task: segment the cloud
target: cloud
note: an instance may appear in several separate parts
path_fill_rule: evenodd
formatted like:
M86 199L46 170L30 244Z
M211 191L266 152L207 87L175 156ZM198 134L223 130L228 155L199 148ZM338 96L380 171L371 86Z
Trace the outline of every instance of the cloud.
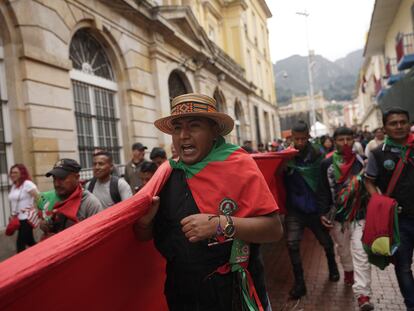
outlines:
M309 48L315 50L315 54L320 54L331 60L336 60L357 49L364 48L366 34L369 30L369 26L374 3L374 0L349 0L345 1L335 0L267 0L268 5L273 14L272 18L268 20L269 36L271 57L273 62L290 56L295 54L304 55L308 55L308 50L306 40L306 29L308 30ZM305 10L310 14L307 19L308 25L306 28L306 18L295 13Z

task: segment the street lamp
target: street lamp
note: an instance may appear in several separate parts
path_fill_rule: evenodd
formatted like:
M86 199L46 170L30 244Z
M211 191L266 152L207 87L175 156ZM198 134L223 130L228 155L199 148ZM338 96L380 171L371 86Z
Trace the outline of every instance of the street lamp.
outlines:
M307 21L309 16L309 14L306 10L302 12L296 12L297 15L300 15L305 17L306 37L307 46L308 52L308 68L309 90L309 97L311 109L311 113L310 118L311 125L314 125L314 129L316 134L316 118L315 107L314 98L313 79L312 68L314 64L312 61L312 57L314 54L314 52L310 50L309 45L308 23Z

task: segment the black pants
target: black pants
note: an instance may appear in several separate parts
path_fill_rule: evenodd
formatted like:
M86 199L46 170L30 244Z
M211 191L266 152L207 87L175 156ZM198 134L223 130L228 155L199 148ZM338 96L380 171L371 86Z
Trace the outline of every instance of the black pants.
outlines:
M26 249L26 246L32 246L36 244L33 234L33 229L31 225L26 221L28 220L20 220L20 227L18 231L18 235L16 244L17 252L20 252Z
M233 273L229 273L222 275L216 273L208 275L210 271L215 271L209 268L208 272L202 270L184 271L180 269L175 269L167 264L167 278L164 291L170 311L242 311L241 302L241 291L237 274ZM266 293L263 294L264 300L261 301L264 310L268 310L268 299ZM259 284L255 284L256 290L260 288Z
M195 273L182 274L181 271L173 271L171 268L168 272L165 289L165 293L170 311L223 311L232 310L233 286L233 274L231 273L224 275L213 274L209 277L203 277L199 276Z
M295 276L295 278L303 278L303 274L302 261L300 255L300 243L302 240L305 227L308 227L313 233L321 245L324 249L328 259L334 260L334 245L327 229L322 224L320 221L319 215L308 215L288 214L285 219L286 235L288 249L291 262Z

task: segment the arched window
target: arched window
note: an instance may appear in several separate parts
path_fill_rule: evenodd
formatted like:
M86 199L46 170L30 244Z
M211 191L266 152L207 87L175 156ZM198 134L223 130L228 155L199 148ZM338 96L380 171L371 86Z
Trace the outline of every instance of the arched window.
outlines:
M177 96L192 92L191 86L190 85L184 73L178 70L174 70L170 75L168 81L169 92L170 102Z
M111 65L100 43L90 34L85 30L80 30L73 37L70 47L70 57L74 69L79 70L87 74L96 76L113 81L114 79Z
M227 113L227 109L226 102L223 92L218 88L216 88L214 93L213 97L216 101L217 107L217 111Z
M93 153L96 148L102 149L111 152L115 163L121 163L120 151L121 147L119 135L120 130L119 121L119 113L117 104L116 93L118 89L111 64L104 48L96 38L87 29L82 29L75 33L70 46L70 57L74 69L70 73L73 88L75 112L77 130L78 146L80 161L83 168L92 168Z
M237 143L238 145L242 145L244 139L243 135L244 129L244 117L241 103L239 102L241 101L236 100L235 105L235 112L234 110L235 116L235 123L236 135Z

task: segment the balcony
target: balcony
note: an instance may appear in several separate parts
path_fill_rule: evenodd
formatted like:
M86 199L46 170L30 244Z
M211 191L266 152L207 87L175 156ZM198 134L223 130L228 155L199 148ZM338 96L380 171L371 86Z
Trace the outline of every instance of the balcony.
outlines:
M377 93L376 98L377 102L378 102L388 93L389 89L387 88L383 88Z
M397 62L396 58L387 58L386 63L386 79L388 80L386 84L391 85L395 83L401 79L404 75L401 73L399 73L397 66Z
M408 34L398 33L396 40L397 66L398 70L400 71L411 68L414 64L414 33L406 33Z

